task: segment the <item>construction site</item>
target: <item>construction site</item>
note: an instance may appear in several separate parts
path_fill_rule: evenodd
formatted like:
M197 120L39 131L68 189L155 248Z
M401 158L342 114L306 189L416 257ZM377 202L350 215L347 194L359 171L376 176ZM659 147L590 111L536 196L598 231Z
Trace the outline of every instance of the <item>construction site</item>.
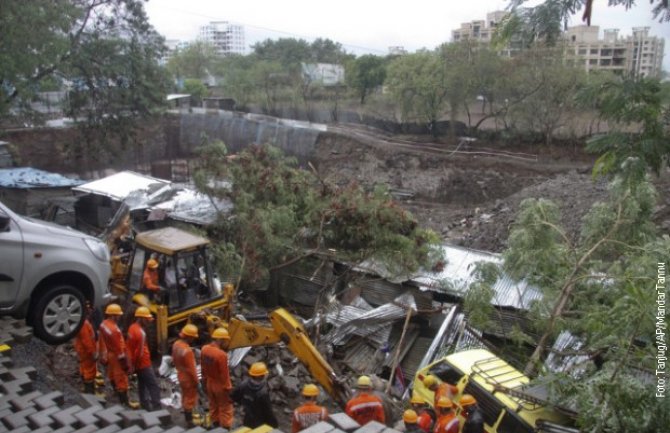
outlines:
M139 293L141 270L152 252L178 261L185 251L199 251L201 268L205 268L207 239L194 238L180 251L174 242L160 247L159 231L186 224L202 230L232 204L213 202L192 187L192 176L202 135L222 140L233 154L252 144L272 144L298 160L302 167L312 167L322 180L341 185L354 181L366 188L384 184L401 207L413 213L421 226L435 230L443 240L444 266L399 279L373 263L343 264L335 262L308 262L282 269L263 292L236 290L238 281L200 270L201 286L191 294L171 294L166 305L151 307L158 331L153 363L159 375L163 409L154 413L121 407L105 380L99 377L95 394L81 393L78 360L71 341L52 346L35 337L25 322L4 318L1 326L0 389L0 430L19 432L203 432L207 427L206 397L195 410L202 425L189 429L180 415L181 395L176 375L167 358L176 327L195 320L183 311L202 316L218 311L233 336L229 362L233 385L243 380L250 366L262 360L269 367L268 386L281 432L291 432L291 413L302 401L301 390L305 383L317 383L322 390L318 401L330 411L331 418L308 429L309 433L393 432L412 392L428 392L416 378L447 367L440 379L458 384L460 392L475 395L483 409L485 422L499 433L524 431L571 432L573 408L554 406L541 386L526 387L528 381L519 370L532 347L518 348L510 341L518 328L532 334L527 311L543 296L537 287L503 274L494 285L491 320L496 326L484 332L470 325L462 306L478 262L499 263L520 203L527 198L548 198L559 204L569 236L578 237L581 220L594 203L607 199L607 182L591 177L595 157L563 142L551 146L517 145L462 136L438 139L422 134L393 133L361 122L330 125L228 111L192 109L172 112L145 128L146 145L109 165L103 160L86 159L85 170L72 172L72 161L61 151L73 135L69 125L9 131L0 143L0 156L8 161L0 170L0 200L12 211L107 237L122 217L128 219L128 236L134 239L130 262L117 250L120 265L112 263L111 292ZM343 413L343 404L361 374L371 376L375 391L385 402L386 424L371 423L361 427ZM661 201L654 211L654 221L665 230L670 229L670 176L655 181ZM469 351L474 358L471 372L460 372L444 357ZM555 340L554 350L565 353L580 343L568 333ZM561 372L573 363L548 356L543 366L551 372ZM130 400L137 400L137 386L131 379ZM233 431L243 432L241 418L236 415ZM129 300L121 304L129 313L137 306ZM516 413L513 421L501 416L500 412ZM344 288L340 282L344 267L348 276ZM232 291L221 288L231 282Z

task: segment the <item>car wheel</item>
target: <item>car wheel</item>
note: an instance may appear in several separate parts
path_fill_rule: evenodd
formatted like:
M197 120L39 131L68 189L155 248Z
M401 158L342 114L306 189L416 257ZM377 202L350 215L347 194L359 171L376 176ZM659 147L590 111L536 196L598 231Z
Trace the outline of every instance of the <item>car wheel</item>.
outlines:
M79 330L85 317L85 299L81 291L70 285L65 284L52 287L40 297L35 305L32 316L32 324L36 336L50 344L60 344L73 338Z

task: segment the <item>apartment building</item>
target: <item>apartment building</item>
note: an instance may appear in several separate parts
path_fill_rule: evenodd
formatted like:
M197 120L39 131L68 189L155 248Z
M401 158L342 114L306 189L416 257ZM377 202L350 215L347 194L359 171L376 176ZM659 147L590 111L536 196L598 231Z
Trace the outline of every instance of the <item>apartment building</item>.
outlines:
M643 77L661 77L665 39L649 35L649 27L640 27L634 28L631 36L619 37L619 29L605 29L603 38L599 38L600 26L592 26L580 25L568 28L565 34L566 46L566 61L577 66L583 66L586 71L601 70L610 71L617 74L632 74Z
M200 27L199 39L212 45L216 48L217 53L221 56L227 56L233 54L245 54L245 34L243 26L224 21L216 21L204 26Z
M508 13L504 11L494 11L487 14L486 20L475 20L468 23L462 23L460 29L454 30L452 32L452 41L458 41L466 39L475 40L486 43L490 43L495 29L505 16Z

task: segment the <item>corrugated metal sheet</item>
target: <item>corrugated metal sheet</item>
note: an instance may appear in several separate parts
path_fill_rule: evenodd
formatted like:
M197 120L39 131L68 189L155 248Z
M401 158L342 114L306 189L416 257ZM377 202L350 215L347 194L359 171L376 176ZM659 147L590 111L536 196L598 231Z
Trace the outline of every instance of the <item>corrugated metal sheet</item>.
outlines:
M444 269L438 273L426 273L420 276L412 278L412 281L420 285L423 289L450 293L461 298L474 280L474 270L477 262L485 262L501 264L502 260L499 255L454 246L444 245L443 250L447 263ZM504 272L493 287L495 294L491 304L498 306L515 308L522 310L528 310L532 302L541 299L542 295L538 288L530 285L525 281L515 281Z
M361 295L367 301L373 305L382 305L391 302L403 293L411 293L415 300L418 309L423 310L427 310L432 308L432 296L429 292L421 291L415 287L408 287L405 285L397 284L381 278L375 278L371 279L357 280L355 284L362 288Z
M131 192L139 190L147 190L154 187L159 187L171 184L169 181L152 177L129 171L123 171L110 176L87 183L74 188L73 191L102 195L120 201L124 200Z
M21 167L19 168L12 168L0 169L0 187L22 189L43 188L70 187L80 185L84 182L79 179L68 178L62 175L28 167Z
M405 357L401 363L404 375L407 378L413 378L415 374L420 368L421 361L424 355L428 350L433 340L431 337L418 337L415 341Z

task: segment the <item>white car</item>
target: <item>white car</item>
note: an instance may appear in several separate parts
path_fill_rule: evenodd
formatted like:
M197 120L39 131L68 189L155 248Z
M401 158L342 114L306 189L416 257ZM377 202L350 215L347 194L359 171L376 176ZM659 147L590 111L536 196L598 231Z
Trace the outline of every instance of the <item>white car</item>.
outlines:
M108 247L104 242L73 229L17 215L0 202L0 314L23 318L34 328L35 335L51 344L60 344L74 337L83 323L86 301L97 307L102 306L111 296L109 292L110 260Z

